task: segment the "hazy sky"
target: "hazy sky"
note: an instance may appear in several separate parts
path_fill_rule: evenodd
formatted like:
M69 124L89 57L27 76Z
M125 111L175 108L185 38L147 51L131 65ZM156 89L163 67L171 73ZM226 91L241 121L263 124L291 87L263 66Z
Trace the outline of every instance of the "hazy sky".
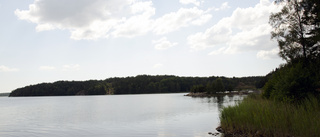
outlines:
M78 80L103 79L114 77L136 76L140 74L157 75L198 76L219 76L235 77L265 75L284 62L277 54L278 50L276 42L269 39L271 28L268 23L270 13L279 9L271 0L165 0L69 0L65 1L55 0L0 0L0 92L9 92L17 88L44 82L52 82L60 80Z

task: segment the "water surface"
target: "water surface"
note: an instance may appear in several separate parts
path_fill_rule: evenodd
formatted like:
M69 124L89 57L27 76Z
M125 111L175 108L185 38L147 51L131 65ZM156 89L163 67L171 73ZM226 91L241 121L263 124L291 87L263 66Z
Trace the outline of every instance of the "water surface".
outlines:
M13 98L5 97L0 98L0 137L19 137L23 136L42 137L68 137L72 136L83 137L91 136L92 137L148 137L152 136L157 137L177 137L181 136L188 137L201 137L210 136L207 132L215 132L215 128L219 125L219 110L224 106L234 104L236 100L241 100L242 96L231 96L204 98L195 98L183 96L185 94L155 94L133 95L86 96L47 97L17 97Z

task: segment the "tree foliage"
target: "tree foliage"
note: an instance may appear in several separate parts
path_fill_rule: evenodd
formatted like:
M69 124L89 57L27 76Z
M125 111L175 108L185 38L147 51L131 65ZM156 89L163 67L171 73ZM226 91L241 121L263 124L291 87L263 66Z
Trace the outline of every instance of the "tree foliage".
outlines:
M287 60L287 64L280 66L281 67L267 77L268 81L265 85L263 95L264 97L280 101L289 102L298 102L310 95L308 94L319 95L320 79L320 40L319 7L320 4L319 0L278 0L275 2L285 3L283 9L279 12L271 15L269 21L273 28L272 37L278 41L280 51L280 55L283 59Z
M190 91L190 92L195 93L202 93L207 91L209 89L205 89L207 88L203 85L194 85L194 87L193 85Z
M320 52L320 45L319 41L320 37L320 33L319 28L320 30L319 17L320 14L319 9L319 0L279 0L275 1L284 5L281 11L277 13L271 14L269 21L270 25L273 27L272 38L277 40L280 51L279 55L285 60L290 61L298 58L311 59L319 58Z
M244 83L253 88L256 83L260 82L263 77L249 77L237 78L215 77L182 77L165 75L159 76L139 75L135 77L115 78L111 78L104 80L75 81L60 81L52 83L43 83L35 85L28 86L14 90L9 96L51 96L74 95L95 95L118 94L134 94L157 93L166 93L189 92L206 92L207 88L208 87L199 85L206 85L209 83L210 87L213 88L211 84L215 82L218 83L218 91L240 89L236 86L240 83Z
M319 88L319 78L320 72L315 70L313 67L315 67L313 63L313 65L305 66L303 62L299 61L300 62L295 62L289 63L280 67L272 76L269 81L268 81L264 87L263 97L269 98L280 101L289 102L296 102L302 100L308 96L308 94L316 95L320 92L316 90ZM320 65L318 61L316 64Z
M221 78L218 78L215 82L215 87L213 88L217 91L215 92L221 92L225 91L225 87L223 83Z

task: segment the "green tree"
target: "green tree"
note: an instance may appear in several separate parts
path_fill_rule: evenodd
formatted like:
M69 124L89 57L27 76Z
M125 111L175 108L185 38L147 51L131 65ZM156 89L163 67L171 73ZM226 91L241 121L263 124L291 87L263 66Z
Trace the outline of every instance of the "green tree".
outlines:
M274 72L265 85L263 95L264 97L287 102L298 102L309 94L318 94L317 90L319 87L319 70L320 40L319 7L319 0L275 0L285 5L280 12L271 15L269 22L273 28L272 38L277 40L280 51L279 55L288 62L287 63Z
M319 81L319 77L316 76L320 73L313 70L313 66L304 66L302 62L298 62L296 63L289 63L280 67L272 76L269 80L264 87L264 91L262 95L267 98L268 98L280 101L289 102L298 102L304 98L308 96L308 94L316 95L319 94L316 89L319 88L317 81ZM320 65L319 62L318 65Z
M217 92L224 92L225 90L225 88L221 78L217 78L219 79L216 79L215 83L215 87L214 87Z
M319 57L320 51L319 34L320 34L319 30L320 26L319 21L319 0L278 0L275 2L280 2L285 4L281 11L277 13L272 14L270 17L269 22L273 29L272 33L272 38L277 40L280 51L279 55L288 62L295 59L299 58L310 59Z
M206 92L210 94L214 94L215 92L213 88L214 86L214 82L208 82L206 86Z
M201 85L194 85L193 87L192 85L191 92L194 93L202 93L206 91L206 90L205 86Z

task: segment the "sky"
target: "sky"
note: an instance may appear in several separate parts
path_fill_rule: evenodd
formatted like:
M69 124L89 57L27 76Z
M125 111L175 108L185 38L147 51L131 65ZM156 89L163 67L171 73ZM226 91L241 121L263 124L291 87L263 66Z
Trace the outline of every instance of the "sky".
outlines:
M93 79L102 80L108 78L134 76L143 74L152 75L168 75L201 77L216 76L236 77L253 76L264 76L285 62L278 55L278 43L270 38L272 29L268 22L270 13L279 11L279 6L272 3L272 0L161 0L70 0L66 1L48 0L0 0L0 92L10 92L15 89L39 83L63 80L73 80L80 81Z

